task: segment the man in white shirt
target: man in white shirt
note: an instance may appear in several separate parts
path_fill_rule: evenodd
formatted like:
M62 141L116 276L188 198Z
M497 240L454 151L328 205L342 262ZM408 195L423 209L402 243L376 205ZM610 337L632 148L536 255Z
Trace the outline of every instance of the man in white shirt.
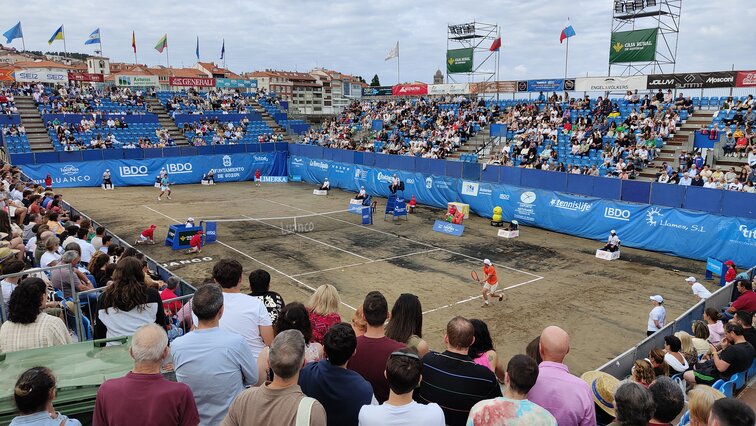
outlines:
M359 413L359 426L403 425L435 425L442 426L446 424L444 413L438 404L432 403L426 405L417 403L413 399L413 392L420 382L423 363L419 356L412 349L401 349L392 353L387 362L385 372L390 391L388 400L382 405L364 405Z
M80 227L77 232L76 238L72 240L79 245L81 253L81 262L87 264L90 262L93 255L96 251L93 245L86 241L89 230L84 228Z
M649 297L654 307L649 314L647 326L647 336L650 336L664 327L666 318L666 311L663 305L664 301L663 297L660 295L654 295Z
M224 312L219 324L221 329L239 334L243 337L250 348L255 359L259 356L260 351L266 346L270 346L274 337L271 318L264 304L260 299L241 293L240 288L243 270L242 266L238 261L231 259L222 259L214 265L212 274L214 281L222 287L224 302ZM199 324L198 319L193 315L193 324Z
M685 186L689 186L692 184L692 180L688 172L685 172L679 182L679 185Z
M711 294L702 284L697 281L695 277L688 277L685 281L689 284L694 295L698 296L701 300L705 300L709 298Z
M602 250L613 252L617 251L619 249L620 241L620 240L617 235L615 230L611 230L610 232L610 236L607 241L607 243Z

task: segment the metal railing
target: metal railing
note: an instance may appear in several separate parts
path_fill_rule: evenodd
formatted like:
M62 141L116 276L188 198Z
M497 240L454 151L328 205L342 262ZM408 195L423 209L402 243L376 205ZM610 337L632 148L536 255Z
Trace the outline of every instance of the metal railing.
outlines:
M619 379L624 379L630 375L632 366L635 360L646 358L651 349L664 347L664 338L679 331L684 331L690 334L693 321L702 319L705 308L713 307L718 310L727 306L731 300L735 287L732 282L714 292L707 300L699 302L654 334L645 338L634 346L598 368L599 371L605 372ZM756 266L746 272L750 279L756 272Z

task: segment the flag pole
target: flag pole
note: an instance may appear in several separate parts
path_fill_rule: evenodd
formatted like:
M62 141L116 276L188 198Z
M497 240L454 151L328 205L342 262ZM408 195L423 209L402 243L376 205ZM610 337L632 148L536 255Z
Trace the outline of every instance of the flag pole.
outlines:
M65 32L64 25L61 26L63 34L64 52L66 57L68 56L65 37Z
M168 52L169 50L166 42L165 51L166 51L167 67L170 68L169 54Z
M401 83L400 78L400 58L399 43L397 40L397 84L399 84Z
M569 42L569 38L571 37L567 37L566 40L565 60L565 66L564 77L566 80L567 76L568 64Z

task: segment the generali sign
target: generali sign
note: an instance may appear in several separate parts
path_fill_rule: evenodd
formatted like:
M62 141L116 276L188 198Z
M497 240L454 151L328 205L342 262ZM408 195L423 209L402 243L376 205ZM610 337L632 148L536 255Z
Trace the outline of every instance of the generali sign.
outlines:
M175 77L169 77L169 85L172 86L200 87L216 87L216 82L214 78L197 78Z

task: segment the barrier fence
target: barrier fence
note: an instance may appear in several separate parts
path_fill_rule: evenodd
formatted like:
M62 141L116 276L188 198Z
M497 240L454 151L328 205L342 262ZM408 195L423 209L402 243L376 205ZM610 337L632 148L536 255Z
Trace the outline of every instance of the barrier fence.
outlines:
M506 166L487 165L471 163L367 152L362 152L308 145L289 144L289 156L299 156L314 160L326 160L358 166L362 166L462 179L472 181L503 184L568 193L590 197L701 211L726 216L752 218L756 218L756 196L748 193L679 185L591 176Z
M704 301L700 301L660 330L656 333L642 340L634 346L598 368L598 370L609 374L621 380L631 375L631 369L635 360L646 358L651 350L655 348L664 348L664 338L679 331L683 331L692 335L692 323L696 320L702 320L705 309L712 308L720 310L728 305L732 298L735 287L734 283L730 283L713 293L711 297ZM751 279L756 271L756 266L746 272Z

